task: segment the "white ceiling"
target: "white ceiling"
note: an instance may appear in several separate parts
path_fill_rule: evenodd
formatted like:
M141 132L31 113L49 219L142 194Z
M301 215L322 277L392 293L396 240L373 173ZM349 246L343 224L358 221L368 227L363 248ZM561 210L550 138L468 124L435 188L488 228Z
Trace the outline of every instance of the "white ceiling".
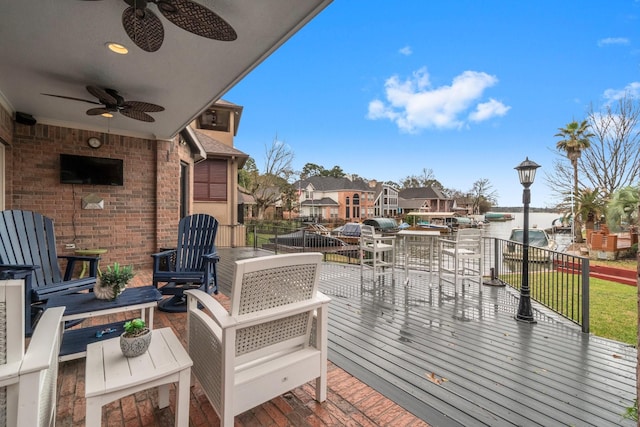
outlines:
M165 32L164 43L158 51L150 53L138 48L128 37L122 25L122 12L129 6L122 0L87 1L83 0L13 0L4 2L0 19L0 100L11 113L20 112L30 114L40 123L105 132L107 128L112 133L156 139L170 139L215 101L332 1L325 0L194 0L216 13L232 26L239 35L235 41L227 42L212 40L195 35L176 26L161 15L154 3L147 6L160 18ZM47 93L97 101L86 89L87 85L116 89L126 100L147 102L163 106L166 111L149 114L157 120L153 123L142 122L117 114L111 119L86 114L87 109L100 106L78 101L41 95ZM116 42L129 47L129 55L117 55L106 49L105 42Z

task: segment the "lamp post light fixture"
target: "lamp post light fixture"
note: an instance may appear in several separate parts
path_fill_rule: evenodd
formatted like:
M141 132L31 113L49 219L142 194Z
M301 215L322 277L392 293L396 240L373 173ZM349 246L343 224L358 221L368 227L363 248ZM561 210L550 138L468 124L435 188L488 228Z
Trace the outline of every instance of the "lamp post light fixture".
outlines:
M518 311L515 320L530 323L536 323L533 316L530 296L529 277L529 221L530 187L534 181L536 170L541 166L529 160L527 156L526 160L521 163L515 168L518 172L520 182L524 188L523 193L524 215L523 231L522 270L522 277L519 302Z

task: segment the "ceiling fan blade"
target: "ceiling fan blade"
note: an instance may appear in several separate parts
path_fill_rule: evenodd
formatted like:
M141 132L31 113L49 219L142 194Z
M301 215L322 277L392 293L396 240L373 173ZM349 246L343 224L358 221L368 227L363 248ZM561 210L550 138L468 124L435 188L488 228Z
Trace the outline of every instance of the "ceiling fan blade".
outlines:
M123 110L143 112L160 112L165 110L164 107L150 103L137 101L125 101L123 104L124 109Z
M88 92L99 100L101 104L112 105L117 105L117 99L110 94L104 89L95 86L87 85L86 88Z
M105 113L109 113L111 112L109 109L102 107L98 108L93 108L86 111L86 114L92 116L100 115Z
M207 8L190 0L149 0L156 3L162 15L174 24L181 28L192 33L211 39L223 41L232 41L237 39L237 35L233 27L218 15Z
M162 24L159 18L149 8L137 9L133 7L129 7L123 12L122 19L122 23L127 34L136 45L147 52L155 52L161 47L164 37L164 32Z
M143 112L130 109L121 109L120 113L130 118L146 122L155 122L155 119L151 116Z
M98 105L101 103L93 101L80 98L66 96L51 94L45 93L41 93L42 95L72 100L84 102L93 104Z
M105 88L105 91L110 95L116 100L116 105L121 107L124 103L124 98L119 94L117 90L113 89Z

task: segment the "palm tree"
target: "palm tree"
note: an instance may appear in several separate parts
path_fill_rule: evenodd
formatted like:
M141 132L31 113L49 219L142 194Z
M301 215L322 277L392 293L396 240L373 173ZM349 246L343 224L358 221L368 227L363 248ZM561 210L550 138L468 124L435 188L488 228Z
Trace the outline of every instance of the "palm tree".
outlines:
M585 221L585 228L588 230L594 228L595 222L598 219L605 213L605 208L606 204L602 195L598 189L591 189L587 188L579 191L577 201L578 207L577 214L581 221Z
M559 128L559 133L553 136L564 138L556 143L557 149L565 152L567 157L570 161L573 168L574 176L574 186L573 190L574 202L574 209L577 211L576 207L578 194L578 161L581 156L582 151L590 148L590 137L596 136L589 131L589 125L585 119L580 123L574 120L563 128ZM582 236L581 223L575 219L575 236L576 242L582 242Z
M607 223L610 230L615 231L619 230L623 222L630 227L634 227L638 220L638 206L640 202L640 198L638 188L629 186L630 187L624 187L614 192L611 201L608 206L606 216L607 214Z

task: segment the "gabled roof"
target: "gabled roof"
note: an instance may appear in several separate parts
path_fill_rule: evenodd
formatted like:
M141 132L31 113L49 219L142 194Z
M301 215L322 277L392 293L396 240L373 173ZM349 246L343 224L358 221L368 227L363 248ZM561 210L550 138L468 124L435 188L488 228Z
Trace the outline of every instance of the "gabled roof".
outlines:
M341 178L318 176L313 176L295 183L294 186L304 188L310 184L318 191L331 191L350 190L364 192L375 192L364 180L359 179L353 180L353 181L345 177Z
M399 192L399 190L395 187L391 185L381 182L376 182L375 186L373 188L375 195L376 199L381 194L384 188L388 188L397 192Z
M404 199L399 197L398 200L398 207L407 210L407 209L416 210L420 209L423 205L424 203L424 199Z
M444 195L441 191L430 186L426 187L404 189L399 192L399 197L406 199L421 199L425 200L429 199L448 200L449 198Z
M238 198L238 204L249 204L253 205L256 204L255 200L253 196L247 192L247 190L240 186L238 186L237 196Z
M331 198L327 197L322 197L324 198L312 200L308 199L302 202L301 205L304 206L339 206L339 205L336 201Z
M249 157L249 155L226 144L197 129L193 129L193 132L206 153L208 157L218 156L225 157L235 157L239 159L238 167L241 168Z

